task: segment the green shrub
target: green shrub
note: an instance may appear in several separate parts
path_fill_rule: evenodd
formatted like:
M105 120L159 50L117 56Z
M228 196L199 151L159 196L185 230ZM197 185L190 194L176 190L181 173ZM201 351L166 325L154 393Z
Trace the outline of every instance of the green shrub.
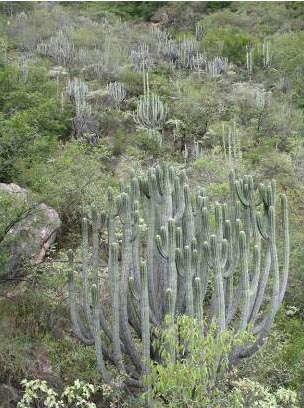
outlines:
M53 157L44 162L40 161L33 163L31 168L26 168L19 177L21 184L25 184L38 196L41 201L46 203L53 207L58 211L63 224L62 233L65 238L77 232L82 209L88 205L94 203L101 207L105 204L107 187L113 183L111 174L108 170L108 165L107 160L110 154L108 149L101 143L95 146L92 146L80 141L69 142L65 145L59 145Z
M4 113L0 118L0 142L1 146L0 155L0 180L4 182L19 181L22 177L22 173L35 164L44 163L55 151L58 145L58 139L66 135L70 126L71 113L68 109L63 111L58 108L58 101L56 95L56 83L48 80L44 69L34 70L26 82L20 78L20 71L7 66L0 74L0 109Z
M218 27L210 29L207 31L203 41L204 47L209 54L214 56L220 53L225 57L228 57L229 61L235 64L240 64L244 65L246 61L246 44L253 39L251 37L245 30L243 30L237 27Z
M196 407L200 408L204 406L215 407L224 396L223 390L217 387L219 381L226 375L228 364L228 358L231 351L235 346L244 344L251 337L242 331L237 336L231 331L222 332L219 336L215 336L216 328L214 325L207 334L202 335L203 327L194 319L187 316L180 316L177 320L177 324L179 336L179 345L176 349L176 355L179 356L176 362L172 362L172 356L169 350L175 343L175 334L168 329L163 332L156 332L156 339L154 342L155 349L160 352L164 363L160 364L155 363L151 367L151 371L146 380L147 384L153 384L152 390L152 394L157 406L161 406L161 401L164 401L166 406L174 408L182 407Z

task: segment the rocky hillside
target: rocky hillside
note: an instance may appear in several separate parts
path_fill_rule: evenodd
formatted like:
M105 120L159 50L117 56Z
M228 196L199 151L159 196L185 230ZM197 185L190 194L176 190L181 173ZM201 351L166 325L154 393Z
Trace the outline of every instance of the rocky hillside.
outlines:
M251 173L257 187L260 182L268 183L275 178L278 192L286 194L289 205L290 242L290 269L287 290L267 343L260 351L215 385L224 406L231 407L232 401L223 397L236 388L244 401L234 407L255 407L250 395L257 393L262 405L269 398L277 398L274 405L259 406L304 407L304 305L303 301L304 221L303 201L304 175L303 117L304 41L303 4L299 2L3 2L0 6L0 377L0 399L7 408L16 407L22 395L20 382L23 378L44 380L59 392L77 379L100 387L94 398L97 406L145 406L140 397L102 388L93 347L84 345L73 335L69 314L67 284L68 267L67 258L68 250L73 247L76 263L81 261L81 225L83 216L91 217L91 205L103 212L108 208L107 190L111 186L115 195L123 191L120 181L127 182L133 169L137 176L144 176L149 169L165 162L173 166L188 179L193 195L201 185L212 200L222 203L229 199L229 173L233 168L238 178ZM182 405L167 398L158 397L155 406L208 406L217 407L219 399ZM100 242L102 274L107 277L107 235ZM298 402L291 402L290 390L297 392ZM281 268L283 247L279 242L278 249ZM145 231L144 221L140 218L141 228Z

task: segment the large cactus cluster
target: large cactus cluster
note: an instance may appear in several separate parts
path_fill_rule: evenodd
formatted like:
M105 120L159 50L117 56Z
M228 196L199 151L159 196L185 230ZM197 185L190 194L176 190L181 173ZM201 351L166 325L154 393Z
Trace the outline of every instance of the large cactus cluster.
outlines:
M73 252L69 252L70 265L69 284L71 318L75 334L85 343L95 345L98 367L104 382L113 382L106 360L113 363L127 386L141 387L141 377L148 371L150 358L161 362L161 356L151 347L154 331L152 327L163 329L168 321L174 331L174 316L184 314L205 322L202 337L216 324L218 334L231 327L238 331L249 330L252 334L251 343L233 350L232 360L252 355L265 341L285 292L287 282L289 255L288 218L286 195L280 197L279 217L276 216L276 190L274 181L267 185L260 184L256 190L251 175L236 180L233 170L230 175L230 197L226 204L210 202L204 189L199 188L194 196L191 195L186 173L163 164L148 170L147 176L136 177L133 172L129 185L121 183L119 192L115 198L112 188L108 189L108 210L101 214L93 207L89 220L85 217L82 222L82 248L81 295L78 300L78 280L74 278L77 263L73 263ZM107 283L100 284L100 258L107 261ZM280 223L282 262L278 260L277 239L277 228ZM108 243L102 245L106 253L100 254L101 240ZM177 358L172 349L172 359Z
M71 41L69 37L68 30L59 30L56 35L51 37L45 42L41 42L37 47L37 51L46 56L53 58L55 62L59 65L61 65L69 67L72 63L74 59L75 55L75 50L74 45Z

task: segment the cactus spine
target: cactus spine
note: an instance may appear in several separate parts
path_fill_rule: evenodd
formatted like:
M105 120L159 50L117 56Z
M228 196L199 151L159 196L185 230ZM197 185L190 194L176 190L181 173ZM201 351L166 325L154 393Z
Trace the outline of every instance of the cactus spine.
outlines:
M284 295L288 278L289 256L288 213L286 196L282 195L280 216L282 224L283 256L282 267L278 259L276 223L276 187L274 181L266 186L261 184L256 189L251 175L235 180L234 171L230 173L230 197L227 204L211 203L202 188L198 189L194 201L191 196L186 174L166 165L162 164L148 170L148 175L137 177L132 172L130 185L121 184L116 200L112 188L108 192L108 210L103 224L96 209L92 209L92 260L89 255L89 221L85 218L82 224L82 308L84 313L79 313L74 281L75 267L72 254L69 250L69 285L71 318L75 334L85 343L95 345L98 367L104 381L112 383L106 361L114 364L124 379L124 385L144 389L140 378L148 373L151 358L162 359L151 347L153 336L152 326L163 329L166 325L175 338L167 347L173 362L179 357L175 350L179 338L175 332L175 315L188 314L204 324L206 332L216 323L218 335L232 325L240 331L250 329L255 339L244 347L236 347L231 360L252 355L265 340ZM103 287L99 282L99 243L101 232L101 227L106 228L108 245L108 275L110 291L110 313L103 311ZM143 217L147 228L144 238L139 234L139 217ZM122 234L121 245L117 241L116 230ZM121 255L117 256L121 246Z

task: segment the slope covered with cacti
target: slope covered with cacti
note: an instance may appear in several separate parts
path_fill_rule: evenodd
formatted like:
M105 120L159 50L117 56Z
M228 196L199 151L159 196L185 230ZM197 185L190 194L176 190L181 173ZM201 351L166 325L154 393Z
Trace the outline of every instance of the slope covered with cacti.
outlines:
M302 200L304 181L303 114L303 9L302 2L2 2L0 14L0 183L15 183L31 192L29 206L44 202L57 210L62 222L60 235L42 263L34 265L27 262L13 278L0 271L0 367L0 384L11 384L19 390L22 378L42 378L59 390L77 379L100 387L96 397L96 406L148 406L220 406L251 407L253 395L258 392L261 404L270 401L280 407L303 406L304 321L303 231L304 218ZM23 209L16 209L0 193L0 242ZM185 367L196 387L188 389ZM198 347L207 349L205 361L199 358ZM193 321L197 323L190 339L186 333ZM203 337L192 345L199 326ZM0 250L0 263L7 256Z

